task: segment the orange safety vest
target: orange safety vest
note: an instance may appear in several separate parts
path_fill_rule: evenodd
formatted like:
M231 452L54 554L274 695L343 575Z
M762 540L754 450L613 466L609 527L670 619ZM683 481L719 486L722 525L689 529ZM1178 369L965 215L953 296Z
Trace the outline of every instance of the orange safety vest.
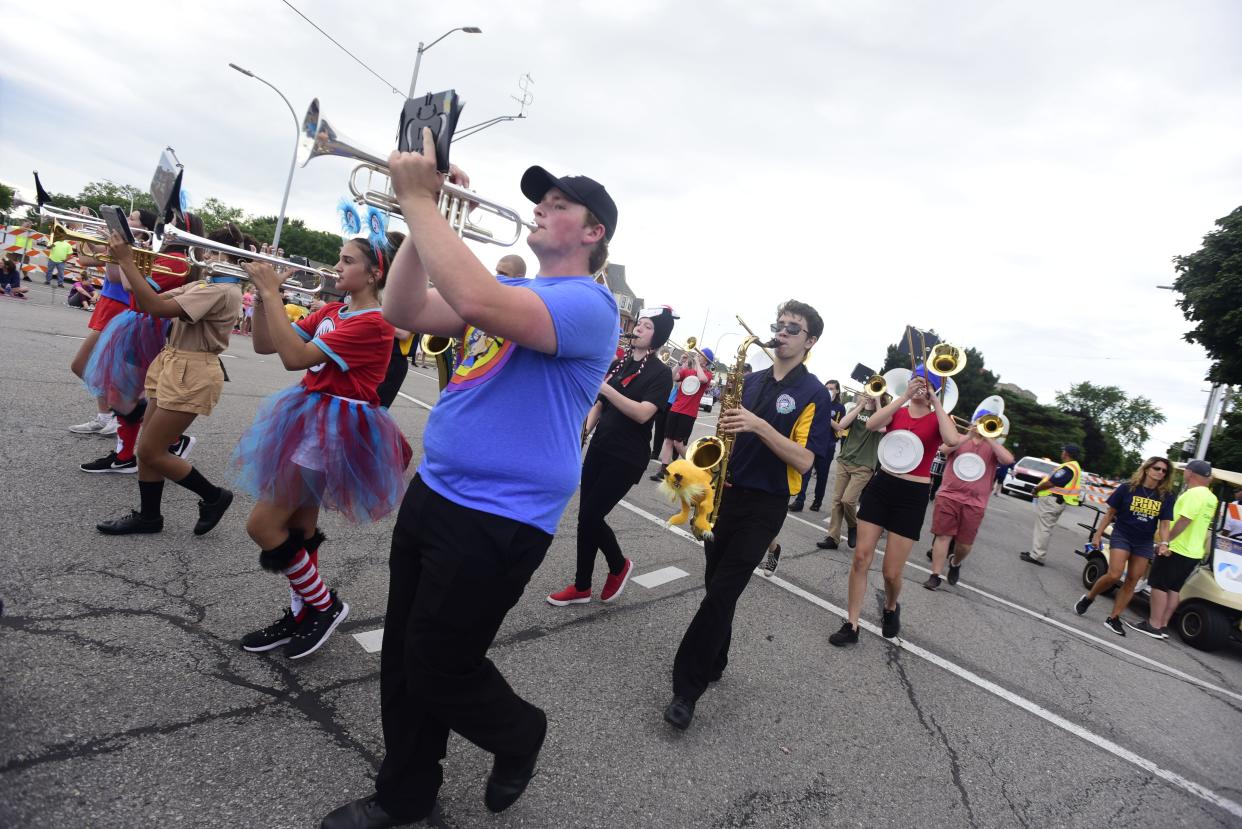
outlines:
M1052 487L1040 493L1040 497L1051 495L1060 495L1066 504L1075 505L1080 504L1082 470L1077 461L1072 460L1059 466L1046 480L1063 468L1068 468L1073 472L1073 477L1065 487Z

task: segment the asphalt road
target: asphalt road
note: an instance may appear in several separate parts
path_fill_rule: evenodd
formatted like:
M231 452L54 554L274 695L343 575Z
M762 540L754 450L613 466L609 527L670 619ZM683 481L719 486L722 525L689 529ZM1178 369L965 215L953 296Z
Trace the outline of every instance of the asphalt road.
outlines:
M429 824L442 827L1141 826L1242 826L1242 648L1204 654L1182 644L1108 632L1103 600L1081 619L1070 608L1080 593L1082 532L1064 515L1047 568L1018 561L1030 539L1031 505L995 497L960 585L926 592L921 542L905 572L902 640L889 644L872 629L850 650L827 645L845 602L850 550L819 551L822 514L791 515L780 536L784 554L775 579L756 577L739 604L729 671L701 700L691 730L678 734L661 721L675 648L701 597L702 548L662 523L673 511L645 480L610 518L640 576L671 567L687 574L651 588L632 582L617 603L553 608L542 597L572 579L574 502L544 564L501 630L491 655L518 691L548 711L551 727L537 776L519 804L497 817L481 804L490 758L460 738L451 740L439 809ZM195 497L169 486L162 535L101 537L92 525L137 505L134 476L83 474L76 466L107 452L109 439L74 435L64 427L90 417L94 405L66 368L85 331L87 314L64 307L38 285L31 301L0 300L4 423L10 436L0 467L5 506L0 524L0 666L0 827L311 826L339 803L368 793L383 748L378 713L378 655L363 645L382 622L391 521L357 528L326 515L322 574L352 606L352 616L318 654L299 663L240 650L238 636L277 617L286 592L281 580L261 571L243 526L249 503L242 497L211 535L194 538ZM222 483L229 453L263 397L297 379L238 336L225 360L231 378L217 412L193 425L195 466ZM393 413L416 447L437 388L430 372L413 372ZM882 585L877 556L865 618L877 624ZM510 428L538 414L517 412Z

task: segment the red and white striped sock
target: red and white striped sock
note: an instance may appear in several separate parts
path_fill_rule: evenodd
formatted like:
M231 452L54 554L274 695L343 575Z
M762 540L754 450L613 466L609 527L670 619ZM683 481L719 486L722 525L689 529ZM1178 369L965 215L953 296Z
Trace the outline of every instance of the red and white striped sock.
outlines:
M290 585L301 597L308 604L320 611L327 611L331 606L331 597L328 589L320 577L315 562L303 549L293 565L284 571L284 575L289 579Z
M304 600L301 594L290 584L290 610L296 622L300 622L304 615ZM310 562L317 567L317 551L309 553Z

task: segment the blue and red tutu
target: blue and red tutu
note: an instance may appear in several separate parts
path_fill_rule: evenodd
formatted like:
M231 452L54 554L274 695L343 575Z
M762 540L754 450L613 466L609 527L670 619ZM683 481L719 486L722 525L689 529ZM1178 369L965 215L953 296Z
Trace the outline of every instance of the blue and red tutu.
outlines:
M237 485L256 499L292 508L315 505L338 512L355 523L380 519L398 506L405 490L404 472L413 452L388 410L377 406L310 391L299 384L269 396L262 403L250 428L242 435L230 461Z
M102 332L84 371L83 381L93 396L106 398L107 405L123 413L129 412L137 401L143 398L144 383L148 367L164 346L169 322L131 309L115 317Z

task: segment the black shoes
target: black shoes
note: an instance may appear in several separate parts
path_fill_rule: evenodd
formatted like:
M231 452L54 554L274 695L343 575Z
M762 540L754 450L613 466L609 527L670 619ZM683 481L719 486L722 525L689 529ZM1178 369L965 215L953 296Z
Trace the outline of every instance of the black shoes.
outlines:
M1028 563L1034 564L1038 566L1045 566L1044 562L1034 557L1027 551L1020 552L1020 559Z
M138 511L131 511L128 515L114 520L97 523L97 530L102 533L110 535L149 534L158 533L162 531L164 524L163 515L152 518L143 517Z
M937 590L942 582L942 578L938 574L932 573L923 584L923 588L934 591Z
M838 549L838 543L836 539L830 536L828 536L823 539L816 542L816 546L821 549Z
M796 500L788 505L788 512L794 513L801 512L804 506L804 501Z
M1124 637L1126 634L1125 629L1118 617L1107 617L1104 622L1105 626L1116 634Z
M378 804L377 796L373 795L369 797L356 800L339 807L330 813L321 821L320 829L386 829L405 825L421 818L397 818L389 814Z
M954 559L950 558L948 566L947 581L949 585L957 585L960 578L961 565L956 563Z
M283 616L275 622L260 630L245 635L241 640L241 645L244 650L251 652L265 652L290 642L298 626L293 614L289 608L285 608Z
M839 647L850 644L856 644L859 639L858 629L852 625L846 620L837 632L829 636L828 640L830 644Z
M822 500L814 500L811 505L809 509L812 511L816 512L820 511L822 504Z
M518 800L524 792L534 775L538 757L546 736L547 728L547 718L542 710L535 709L542 721L542 732L533 752L523 757L504 761L498 756L487 779L484 799L487 809L494 813L502 812Z
M220 487L220 492L215 501L210 503L200 500L198 505L199 511L199 518L194 527L193 531L194 535L204 535L214 528L232 503L233 494L230 490Z
M884 609L882 616L882 635L886 638L890 639L896 637L900 631L900 606L899 602L893 610Z
M856 547L857 529L856 527L847 527L847 544L852 549Z
M1156 628L1150 624L1149 620L1143 620L1137 623L1131 623L1127 621L1124 624L1134 630L1156 639L1167 639L1168 637L1166 630Z
M1074 611L1077 615L1082 616L1086 614L1093 601L1086 593L1074 604Z
M675 695L664 710L663 715L664 720L677 729L684 731L688 728L693 718L695 707L695 703Z
M776 543L775 547L768 551L764 560L761 565L762 573L765 577L769 577L774 574L778 566L781 549L780 545Z
M325 643L340 623L348 617L351 607L338 597L335 590L330 591L332 603L327 610L320 611L309 605L304 606L305 615L292 635L291 639L285 646L285 655L292 660L311 655Z
M649 475L649 480L656 482L662 482L666 476L667 464L661 464L660 470L656 473L650 476Z
M85 472L92 473L111 473L132 474L137 472L137 460L132 457L126 461L118 460L117 452L113 450L106 455L96 460L81 464L80 469Z

